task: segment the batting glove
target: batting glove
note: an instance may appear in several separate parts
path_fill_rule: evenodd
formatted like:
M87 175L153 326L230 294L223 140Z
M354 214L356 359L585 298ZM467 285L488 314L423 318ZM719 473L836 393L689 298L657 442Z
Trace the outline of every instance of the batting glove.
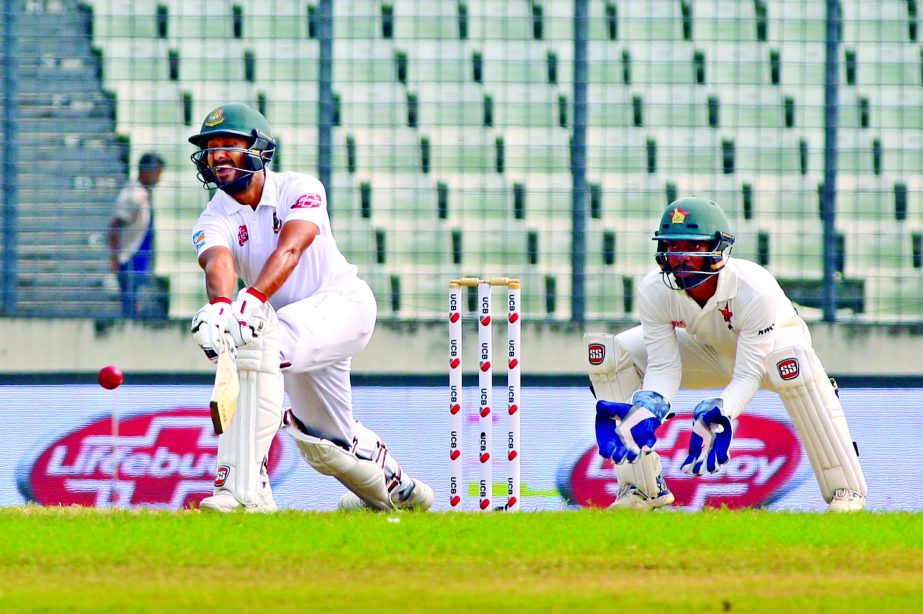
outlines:
M596 423L597 441L602 455L613 460L617 464L634 462L642 452L651 452L656 442L656 430L663 422L671 417L670 404L658 393L651 391L637 391L632 398L632 404L618 403L602 400L596 402L597 416Z
M218 297L202 307L195 315L191 324L191 331L196 342L201 348L209 360L216 361L220 352L224 350L224 338L229 324L233 319L231 315L231 300L224 297Z
M689 446L689 453L681 468L686 473L692 475L702 475L704 469L712 473L718 472L719 468L730 460L729 449L732 437L732 425L729 417L724 414L723 399L719 398L702 400L695 408L693 414L693 430Z
M232 322L228 329L230 335L236 347L241 347L248 344L261 333L266 321L264 308L267 298L262 292L251 287L242 289L232 307Z

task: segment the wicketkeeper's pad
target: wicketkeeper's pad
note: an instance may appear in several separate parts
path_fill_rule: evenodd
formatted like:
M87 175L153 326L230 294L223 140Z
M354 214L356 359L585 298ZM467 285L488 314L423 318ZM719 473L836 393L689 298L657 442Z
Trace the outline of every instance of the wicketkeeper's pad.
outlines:
M585 333L584 339L587 350L589 376L597 399L630 404L634 393L642 387L642 379L632 360L629 350L621 344L615 335L603 333ZM635 461L615 465L619 484L633 484L647 497L656 497L662 488L662 472L660 459L656 452L640 454Z
M837 488L848 488L866 496L867 486L859 461L857 449L851 437L842 406L833 386L814 350L810 347L796 346L775 350L766 357L766 369L773 387L779 394L799 434L816 476L821 491L825 500L830 503Z

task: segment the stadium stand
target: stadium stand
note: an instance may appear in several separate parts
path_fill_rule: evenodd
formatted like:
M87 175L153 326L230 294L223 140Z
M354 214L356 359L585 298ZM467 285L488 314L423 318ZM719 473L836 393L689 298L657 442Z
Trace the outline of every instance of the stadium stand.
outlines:
M442 281L456 274L513 274L524 278L526 309L533 318L569 318L572 182L570 140L574 126L574 4L547 0L340 0L334 3L333 90L337 104L330 197L338 243L376 287L386 318L439 318ZM819 193L824 174L825 3L821 0L589 1L587 109L587 317L631 317L633 285L652 266L651 221L671 198L691 193L711 195L727 209L740 232L736 254L759 260L780 277L808 288L802 300L810 304L823 270ZM38 177L28 172L20 180L21 223L37 225L19 271L40 283L54 270L97 288L105 276L103 245L84 249L96 234L128 163L145 148L156 147L169 162L157 195L157 273L170 280L170 317L188 317L205 298L188 243L188 231L207 197L193 177L186 138L207 111L226 100L242 100L263 110L279 135L279 167L312 172L317 166L319 45L315 2L241 0L236 2L89 0L83 5L61 0L56 13L35 15L35 33L68 32L58 57L50 46L23 60L23 87L24 134L40 115L43 130L59 132L79 117L82 129L65 137L81 173ZM862 301L847 297L850 318L912 318L923 316L920 255L915 242L923 223L920 176L923 171L923 62L916 15L904 0L844 1L840 65L837 229L842 235L843 284L865 276ZM85 277L64 266L38 269L42 246L62 220L29 214L42 200L25 185L60 186L64 200L94 204L68 236ZM49 88L27 95L28 83L50 80L68 94L39 102ZM102 317L112 305L94 307Z

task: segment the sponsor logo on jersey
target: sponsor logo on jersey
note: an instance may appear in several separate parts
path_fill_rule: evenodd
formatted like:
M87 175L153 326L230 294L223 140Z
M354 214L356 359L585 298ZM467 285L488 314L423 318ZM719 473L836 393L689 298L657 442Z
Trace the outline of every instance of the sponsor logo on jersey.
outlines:
M605 345L598 343L592 343L588 345L588 360L591 365L597 366L602 364L605 359Z
M774 323L767 327L758 331L758 335L763 335L768 333L774 330Z
M194 247L198 250L204 245L206 236L204 230L201 230L194 233L193 238Z
M671 323L672 324L674 328L686 328L686 324L684 320L672 320Z
M238 240L239 246L243 246L249 239L248 229L246 225L241 225L238 230Z
M302 209L317 208L321 206L323 202L321 195L316 193L307 194L301 195L291 207L291 209Z
M794 358L789 358L778 362L777 365L778 372L782 380L787 381L797 378L800 374L800 368L798 360Z
M781 497L796 486L802 478L795 478L803 453L793 427L786 423L766 416L742 415L736 422L730 450L731 460L716 473L703 476L690 476L680 469L688 454L692 417L691 412L678 415L658 429L657 451L661 457L664 479L676 498L674 505L694 509L717 507L741 508L763 506ZM575 463L572 456L558 472L558 487L566 498L581 506L590 507L607 507L617 499L618 486L614 463L600 456L595 443L578 455Z
M203 498L213 493L216 473L217 442L208 408L173 408L128 416L119 421L118 437L112 437L111 415L105 414L59 435L48 446L40 447L36 456L22 459L17 471L18 488L25 500L43 505L64 505L107 506L114 504L169 509L177 509L197 504ZM281 478L283 452L282 443L278 436L271 445L267 468L272 482ZM227 473L218 472L218 480L226 479Z
M276 235L281 231L282 223L278 216L276 211L273 209L273 231Z
M213 111L207 116L203 122L205 126L210 127L214 126L219 125L225 121L224 112L223 107L219 107Z

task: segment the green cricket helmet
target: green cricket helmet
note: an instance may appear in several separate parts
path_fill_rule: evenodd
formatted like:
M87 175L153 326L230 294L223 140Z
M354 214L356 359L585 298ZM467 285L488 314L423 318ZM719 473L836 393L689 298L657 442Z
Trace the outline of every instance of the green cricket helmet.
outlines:
M653 240L658 242L656 261L664 275L665 284L675 289L690 289L699 285L722 269L734 243L735 237L730 231L730 225L726 214L714 201L697 197L687 197L672 202L666 209L654 234ZM703 258L703 262L698 274L678 276L668 260L668 255L675 256L685 254ZM680 252L670 249L671 244L680 241L712 241L711 251L706 252Z
M271 162L276 146L276 142L271 135L271 130L267 119L260 113L247 105L239 103L228 103L211 111L204 120L199 133L188 138L189 142L199 147L199 151L192 154L191 159L198 170L198 177L205 188L216 187L230 194L238 193L249 186L253 173L260 172ZM234 150L244 152L244 167L238 170L243 171L240 176L229 182L223 184L208 163L208 153L217 150ZM230 148L207 148L209 139L221 136L235 136L248 139L249 143L246 149Z

